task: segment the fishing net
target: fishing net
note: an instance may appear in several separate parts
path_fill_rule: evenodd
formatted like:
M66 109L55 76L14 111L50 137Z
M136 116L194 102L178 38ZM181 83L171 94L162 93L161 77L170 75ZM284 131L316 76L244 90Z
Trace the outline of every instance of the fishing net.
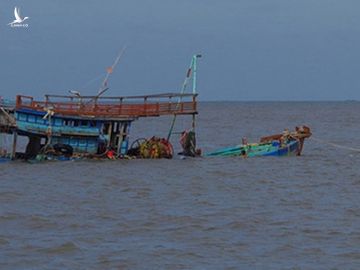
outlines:
M155 159L164 158L171 159L173 156L173 148L171 144L167 139L155 137L153 137L143 142L139 145L139 153L141 158L146 158Z

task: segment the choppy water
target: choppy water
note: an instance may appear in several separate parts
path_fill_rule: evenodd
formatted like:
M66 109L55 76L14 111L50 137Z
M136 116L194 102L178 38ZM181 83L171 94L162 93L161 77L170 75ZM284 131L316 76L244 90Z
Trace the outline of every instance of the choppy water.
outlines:
M360 185L359 152L330 147L311 139L306 142L303 156L286 158L201 158L197 159L54 162L33 165L20 162L0 165L0 269L360 269ZM360 103L353 102L323 103L260 103L200 103L200 114L198 118L198 144L206 152L220 147L237 144L244 135L251 140L304 123L311 127L315 138L345 146L360 148ZM157 134L165 136L171 119L162 118L134 123L132 137ZM177 129L187 128L186 121L180 119Z

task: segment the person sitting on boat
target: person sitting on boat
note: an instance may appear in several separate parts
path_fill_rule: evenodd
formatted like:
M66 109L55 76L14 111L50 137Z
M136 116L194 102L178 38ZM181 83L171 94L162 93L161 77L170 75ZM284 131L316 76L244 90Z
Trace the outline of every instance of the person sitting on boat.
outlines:
M290 133L288 129L284 129L283 133L281 134L285 137L286 137L290 135Z
M0 157L6 157L7 153L7 150L5 149L0 148Z
M114 149L110 148L106 153L107 158L113 160L117 159L116 158L116 153Z
M284 132L283 130L282 135L280 139L280 144L282 147L286 145L288 143L290 135L290 133L288 129L284 129Z
M244 137L242 139L242 145L247 145L248 143L247 139L248 138Z

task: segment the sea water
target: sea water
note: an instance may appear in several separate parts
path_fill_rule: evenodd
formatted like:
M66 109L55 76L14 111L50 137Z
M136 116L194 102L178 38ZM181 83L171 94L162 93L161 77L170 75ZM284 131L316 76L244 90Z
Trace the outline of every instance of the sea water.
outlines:
M220 157L161 160L71 161L30 164L19 161L0 165L0 269L360 269L360 152L356 151L360 146L360 102L217 102L212 103L200 103L196 129L198 146L204 153L240 143L243 136L250 141L256 141L262 136L269 135L304 124L311 128L313 137L306 141L302 157L262 157L258 158ZM154 135L166 137L171 121L170 117L139 120L133 123L130 140ZM178 117L175 132L191 128L191 117ZM177 134L171 138L176 151L180 151Z

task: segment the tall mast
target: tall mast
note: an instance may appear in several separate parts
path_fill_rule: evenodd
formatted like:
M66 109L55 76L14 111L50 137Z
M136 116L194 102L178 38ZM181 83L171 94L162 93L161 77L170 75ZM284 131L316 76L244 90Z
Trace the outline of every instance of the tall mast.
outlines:
M180 94L184 94L189 81L192 76L193 82L193 90L192 88L193 94L196 94L196 83L197 63L197 59L201 57L200 53L195 55L194 54L191 60L190 66L188 70L183 84L181 89ZM174 114L169 131L167 138L168 142L169 141L174 127L177 116L178 115ZM176 107L178 107L180 104L182 100L182 97L180 96Z
M202 57L201 56L200 54L196 54L198 55L194 55L192 59L193 73L193 94L196 94L196 86L197 80L196 82L197 76L197 59Z

